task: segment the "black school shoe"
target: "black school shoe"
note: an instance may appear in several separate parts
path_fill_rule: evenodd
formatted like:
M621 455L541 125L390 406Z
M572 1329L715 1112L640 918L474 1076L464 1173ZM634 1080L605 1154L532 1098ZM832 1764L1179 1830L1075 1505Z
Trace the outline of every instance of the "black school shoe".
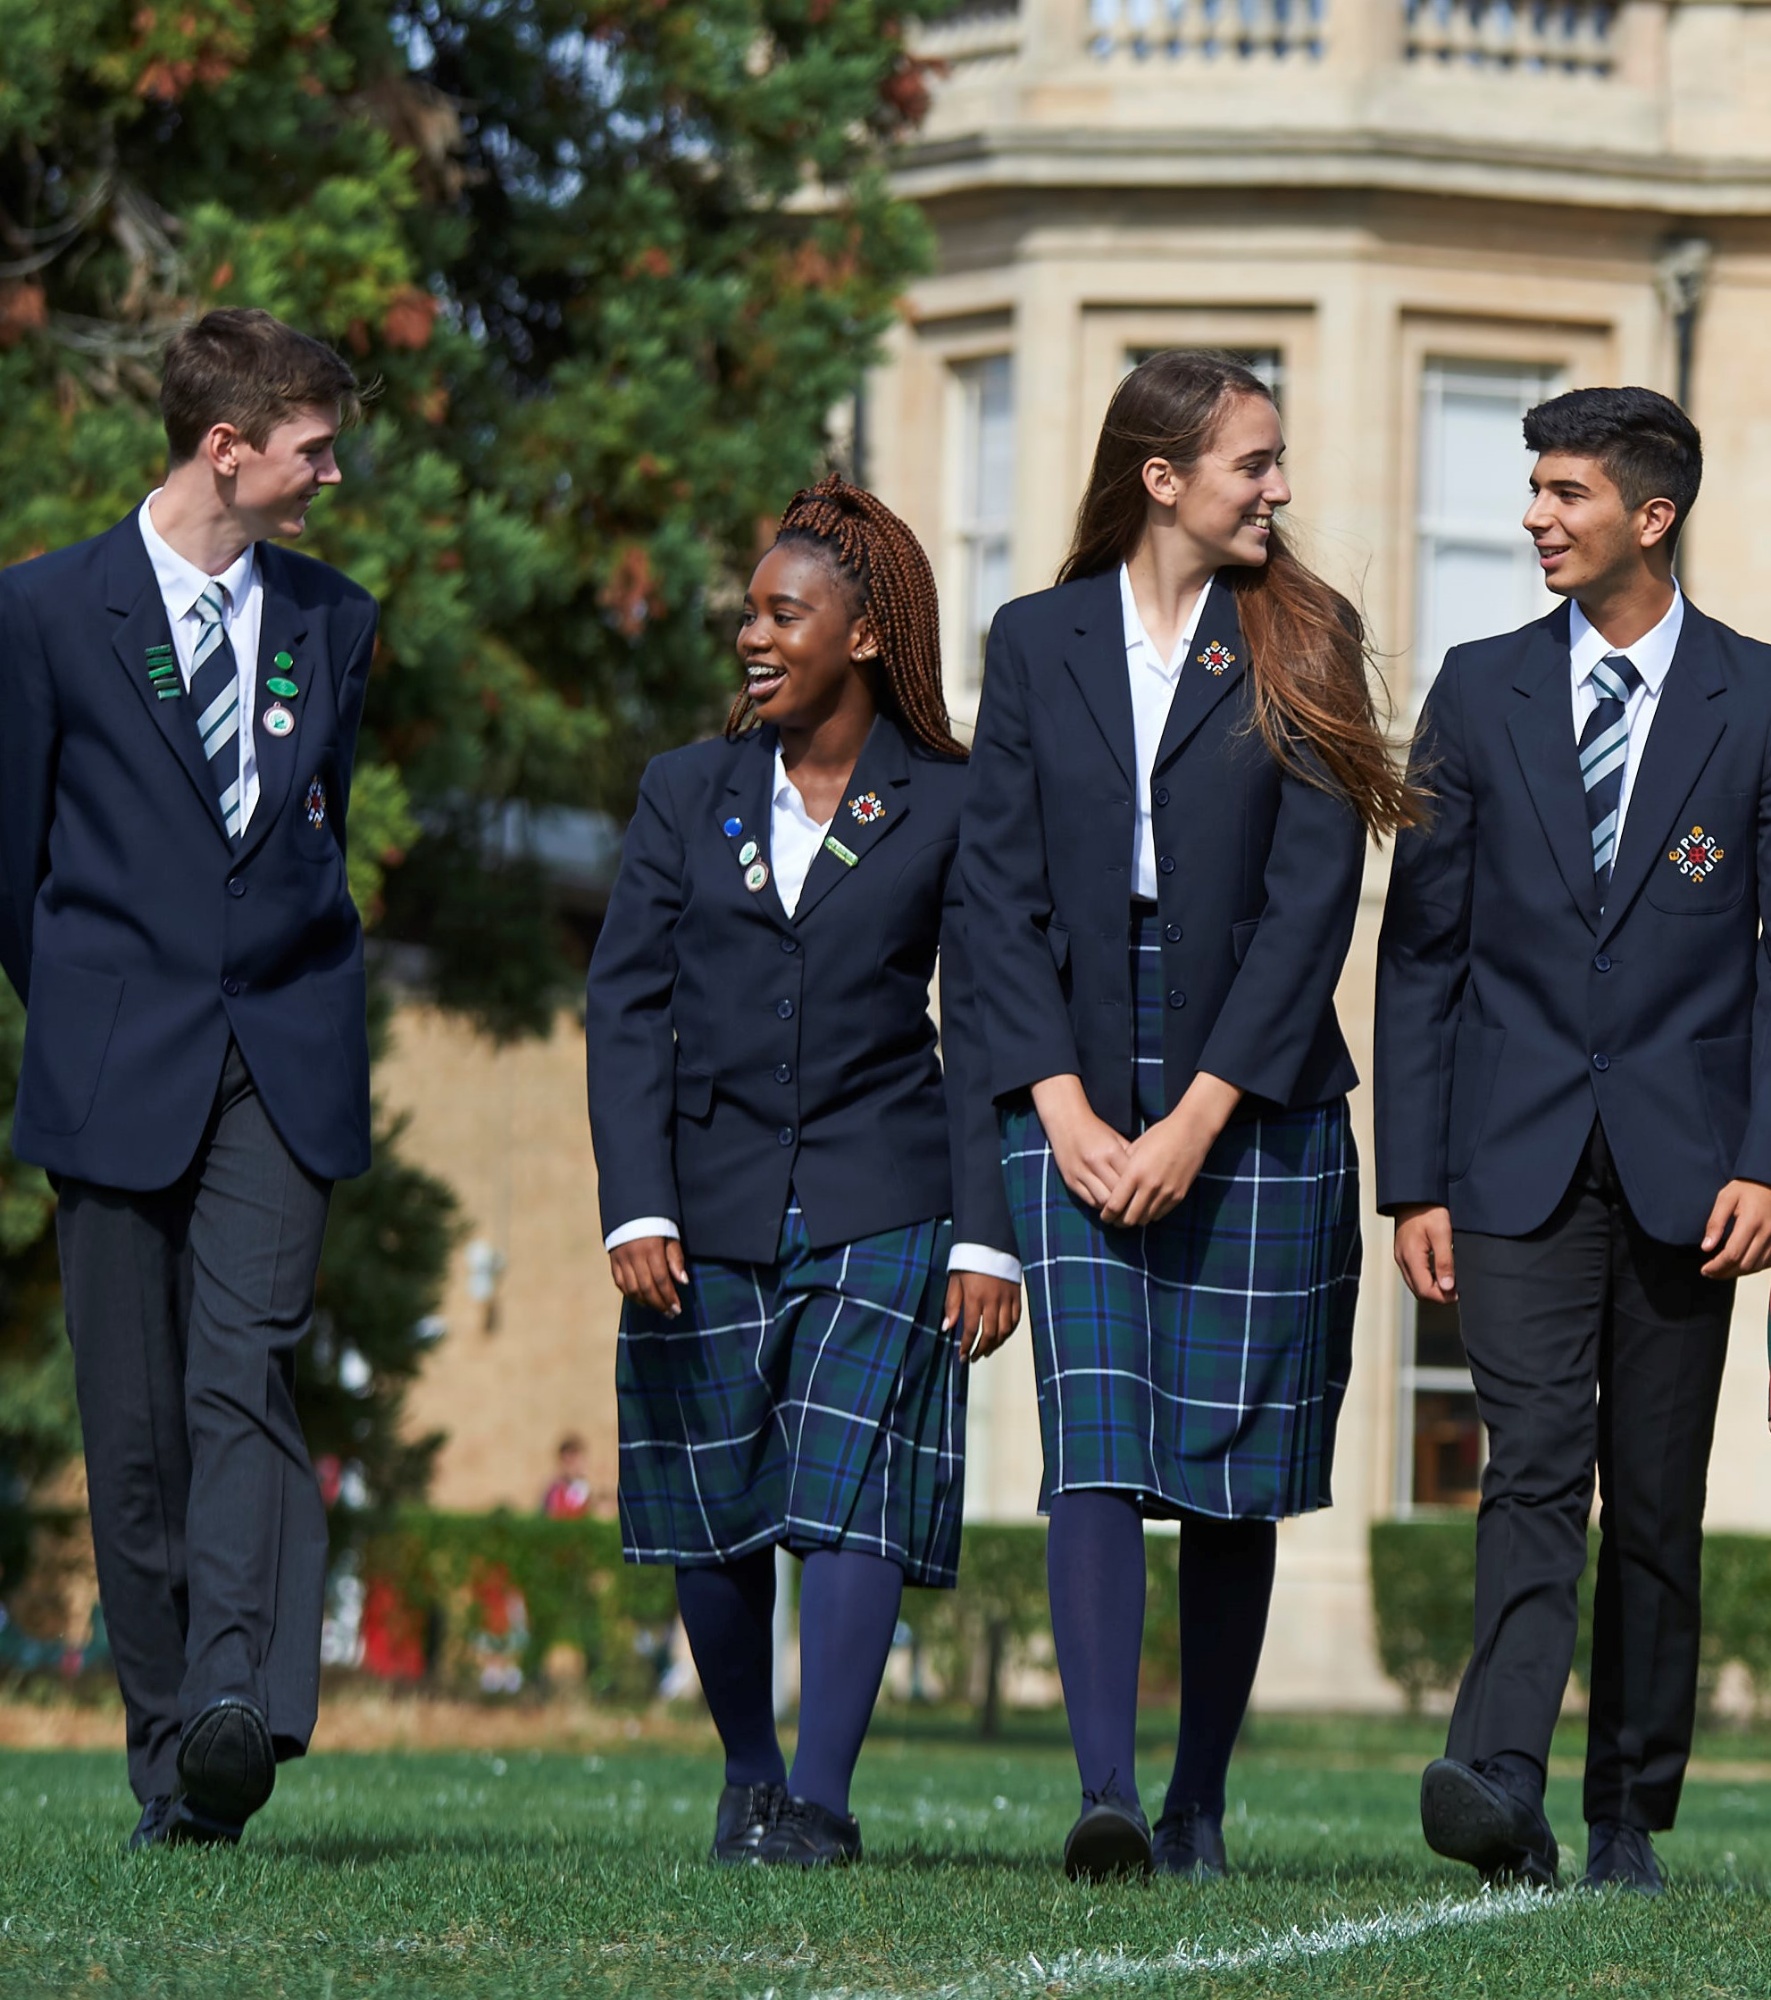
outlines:
M1487 1883L1513 1883L1551 1889L1557 1887L1558 1847L1543 1812L1471 1766L1443 1757L1428 1766L1422 1779L1421 1816L1426 1842L1437 1854L1475 1866Z
M157 1847L237 1845L244 1825L205 1814L184 1797L161 1795L148 1799L128 1843L131 1853Z
M184 1730L176 1762L185 1798L198 1815L218 1823L240 1825L268 1801L275 1783L275 1754L266 1718L251 1701L226 1697L207 1706Z
M1111 1776L1100 1793L1083 1792L1083 1811L1066 1838L1063 1857L1065 1872L1072 1879L1098 1881L1126 1875L1148 1877L1153 1871L1152 1840L1148 1822L1139 1806L1123 1798Z
M717 1810L715 1835L709 1858L713 1863L734 1865L752 1863L758 1859L757 1848L774 1823L788 1796L784 1785L770 1782L745 1785L724 1785Z
M852 1815L842 1818L817 1802L784 1793L773 1821L755 1849L755 1859L762 1864L786 1865L807 1868L850 1865L862 1859L862 1841L858 1820Z
M1664 1895L1666 1884L1648 1832L1612 1822L1594 1822L1589 1831L1588 1862L1580 1887L1591 1890L1613 1888L1652 1898Z
M1193 1878L1197 1880L1222 1879L1228 1872L1221 1817L1210 1815L1195 1805L1164 1813L1157 1822L1152 1838L1154 1868L1160 1874Z

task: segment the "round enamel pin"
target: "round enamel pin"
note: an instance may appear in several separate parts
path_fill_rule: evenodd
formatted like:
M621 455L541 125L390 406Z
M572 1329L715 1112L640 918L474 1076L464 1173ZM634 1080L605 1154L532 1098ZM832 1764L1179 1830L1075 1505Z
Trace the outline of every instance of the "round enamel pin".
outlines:
M267 734L279 738L289 735L295 727L295 718L292 710L279 701L272 704L263 714L262 722Z
M766 886L770 878L767 864L757 859L747 867L744 877L745 888L753 893L758 892Z
M738 858L741 865L748 866L758 859L758 847L754 841L747 840L740 849Z
M723 824L723 832L728 837L734 837L741 833L743 828L741 819L734 816L726 819Z

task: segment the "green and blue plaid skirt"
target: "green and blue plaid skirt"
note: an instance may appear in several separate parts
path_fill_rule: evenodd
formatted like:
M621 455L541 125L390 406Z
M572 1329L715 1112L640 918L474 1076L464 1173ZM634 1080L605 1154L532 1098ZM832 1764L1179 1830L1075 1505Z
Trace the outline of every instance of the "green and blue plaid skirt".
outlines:
M789 1201L775 1262L760 1266L690 1257L681 1317L675 1321L629 1302L618 1342L619 1504L626 1557L636 1563L706 1566L767 1546L858 1549L899 1563L912 1583L951 1587L956 1577L962 1512L966 1375L954 1335L941 1330L952 1232L949 1220L929 1221L818 1251L811 1246L797 1202Z
M1218 1139L1185 1201L1155 1224L1137 1229L1108 1228L1068 1190L1031 1107L1003 1113L1004 1173L1028 1289L1045 1465L1041 1510L1054 1492L1101 1487L1136 1493L1150 1516L1194 1512L1222 1518L1276 1519L1328 1506L1335 1429L1348 1378L1361 1253L1356 1156L1345 1100L1232 1123ZM1161 1037L1164 992L1157 921L1134 910L1132 945L1139 1112L1146 1126L1164 1114Z

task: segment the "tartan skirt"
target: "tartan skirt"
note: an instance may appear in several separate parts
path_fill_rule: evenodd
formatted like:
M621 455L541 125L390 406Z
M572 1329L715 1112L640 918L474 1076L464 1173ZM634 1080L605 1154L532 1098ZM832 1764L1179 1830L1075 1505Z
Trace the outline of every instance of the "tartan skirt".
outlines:
M1228 1519L1277 1519L1330 1505L1334 1435L1348 1378L1361 1255L1356 1154L1345 1099L1232 1123L1219 1137L1184 1202L1153 1225L1128 1230L1106 1226L1066 1188L1035 1111L1016 1107L1002 1115L1004 1173L1028 1289L1045 1468L1040 1505L1065 1490L1109 1488L1138 1494L1148 1516L1193 1512ZM1132 941L1138 1109L1145 1126L1163 1115L1161 1032L1164 994L1157 923L1134 912Z
M956 1578L962 1513L966 1375L954 1334L941 1331L952 1223L928 1221L820 1250L812 1248L797 1202L790 1199L774 1263L756 1265L690 1257L680 1319L674 1321L629 1301L618 1341L619 1505L625 1554L634 1563L708 1567L766 1546L857 1549L899 1563L911 1583L951 1587Z

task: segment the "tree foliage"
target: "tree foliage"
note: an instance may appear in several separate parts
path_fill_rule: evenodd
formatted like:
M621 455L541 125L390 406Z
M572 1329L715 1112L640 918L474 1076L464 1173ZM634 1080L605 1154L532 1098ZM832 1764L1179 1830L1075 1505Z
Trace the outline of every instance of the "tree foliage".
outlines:
M384 610L352 814L352 887L367 915L432 952L438 995L502 1036L547 1026L567 976L543 871L483 837L507 801L601 807L624 819L645 757L716 722L731 686L731 606L771 518L826 459L828 414L852 391L926 245L920 219L886 189L881 149L925 101L903 28L930 0L135 0L0 0L0 563L98 532L137 503L163 462L155 399L158 353L170 328L214 304L262 305L336 343L379 390L344 452L347 485L316 508L305 544L375 592ZM388 1133L377 1177L341 1192L323 1286L342 1342L378 1349L396 1398L411 1315L437 1280L451 1224L437 1190L402 1167ZM0 1158L0 1454L25 1469L67 1443L68 1405L42 1179ZM421 1466L394 1453L391 1418L317 1400L319 1431L368 1424L392 1489L416 1485ZM15 1074L18 1022L0 996L0 1089Z

